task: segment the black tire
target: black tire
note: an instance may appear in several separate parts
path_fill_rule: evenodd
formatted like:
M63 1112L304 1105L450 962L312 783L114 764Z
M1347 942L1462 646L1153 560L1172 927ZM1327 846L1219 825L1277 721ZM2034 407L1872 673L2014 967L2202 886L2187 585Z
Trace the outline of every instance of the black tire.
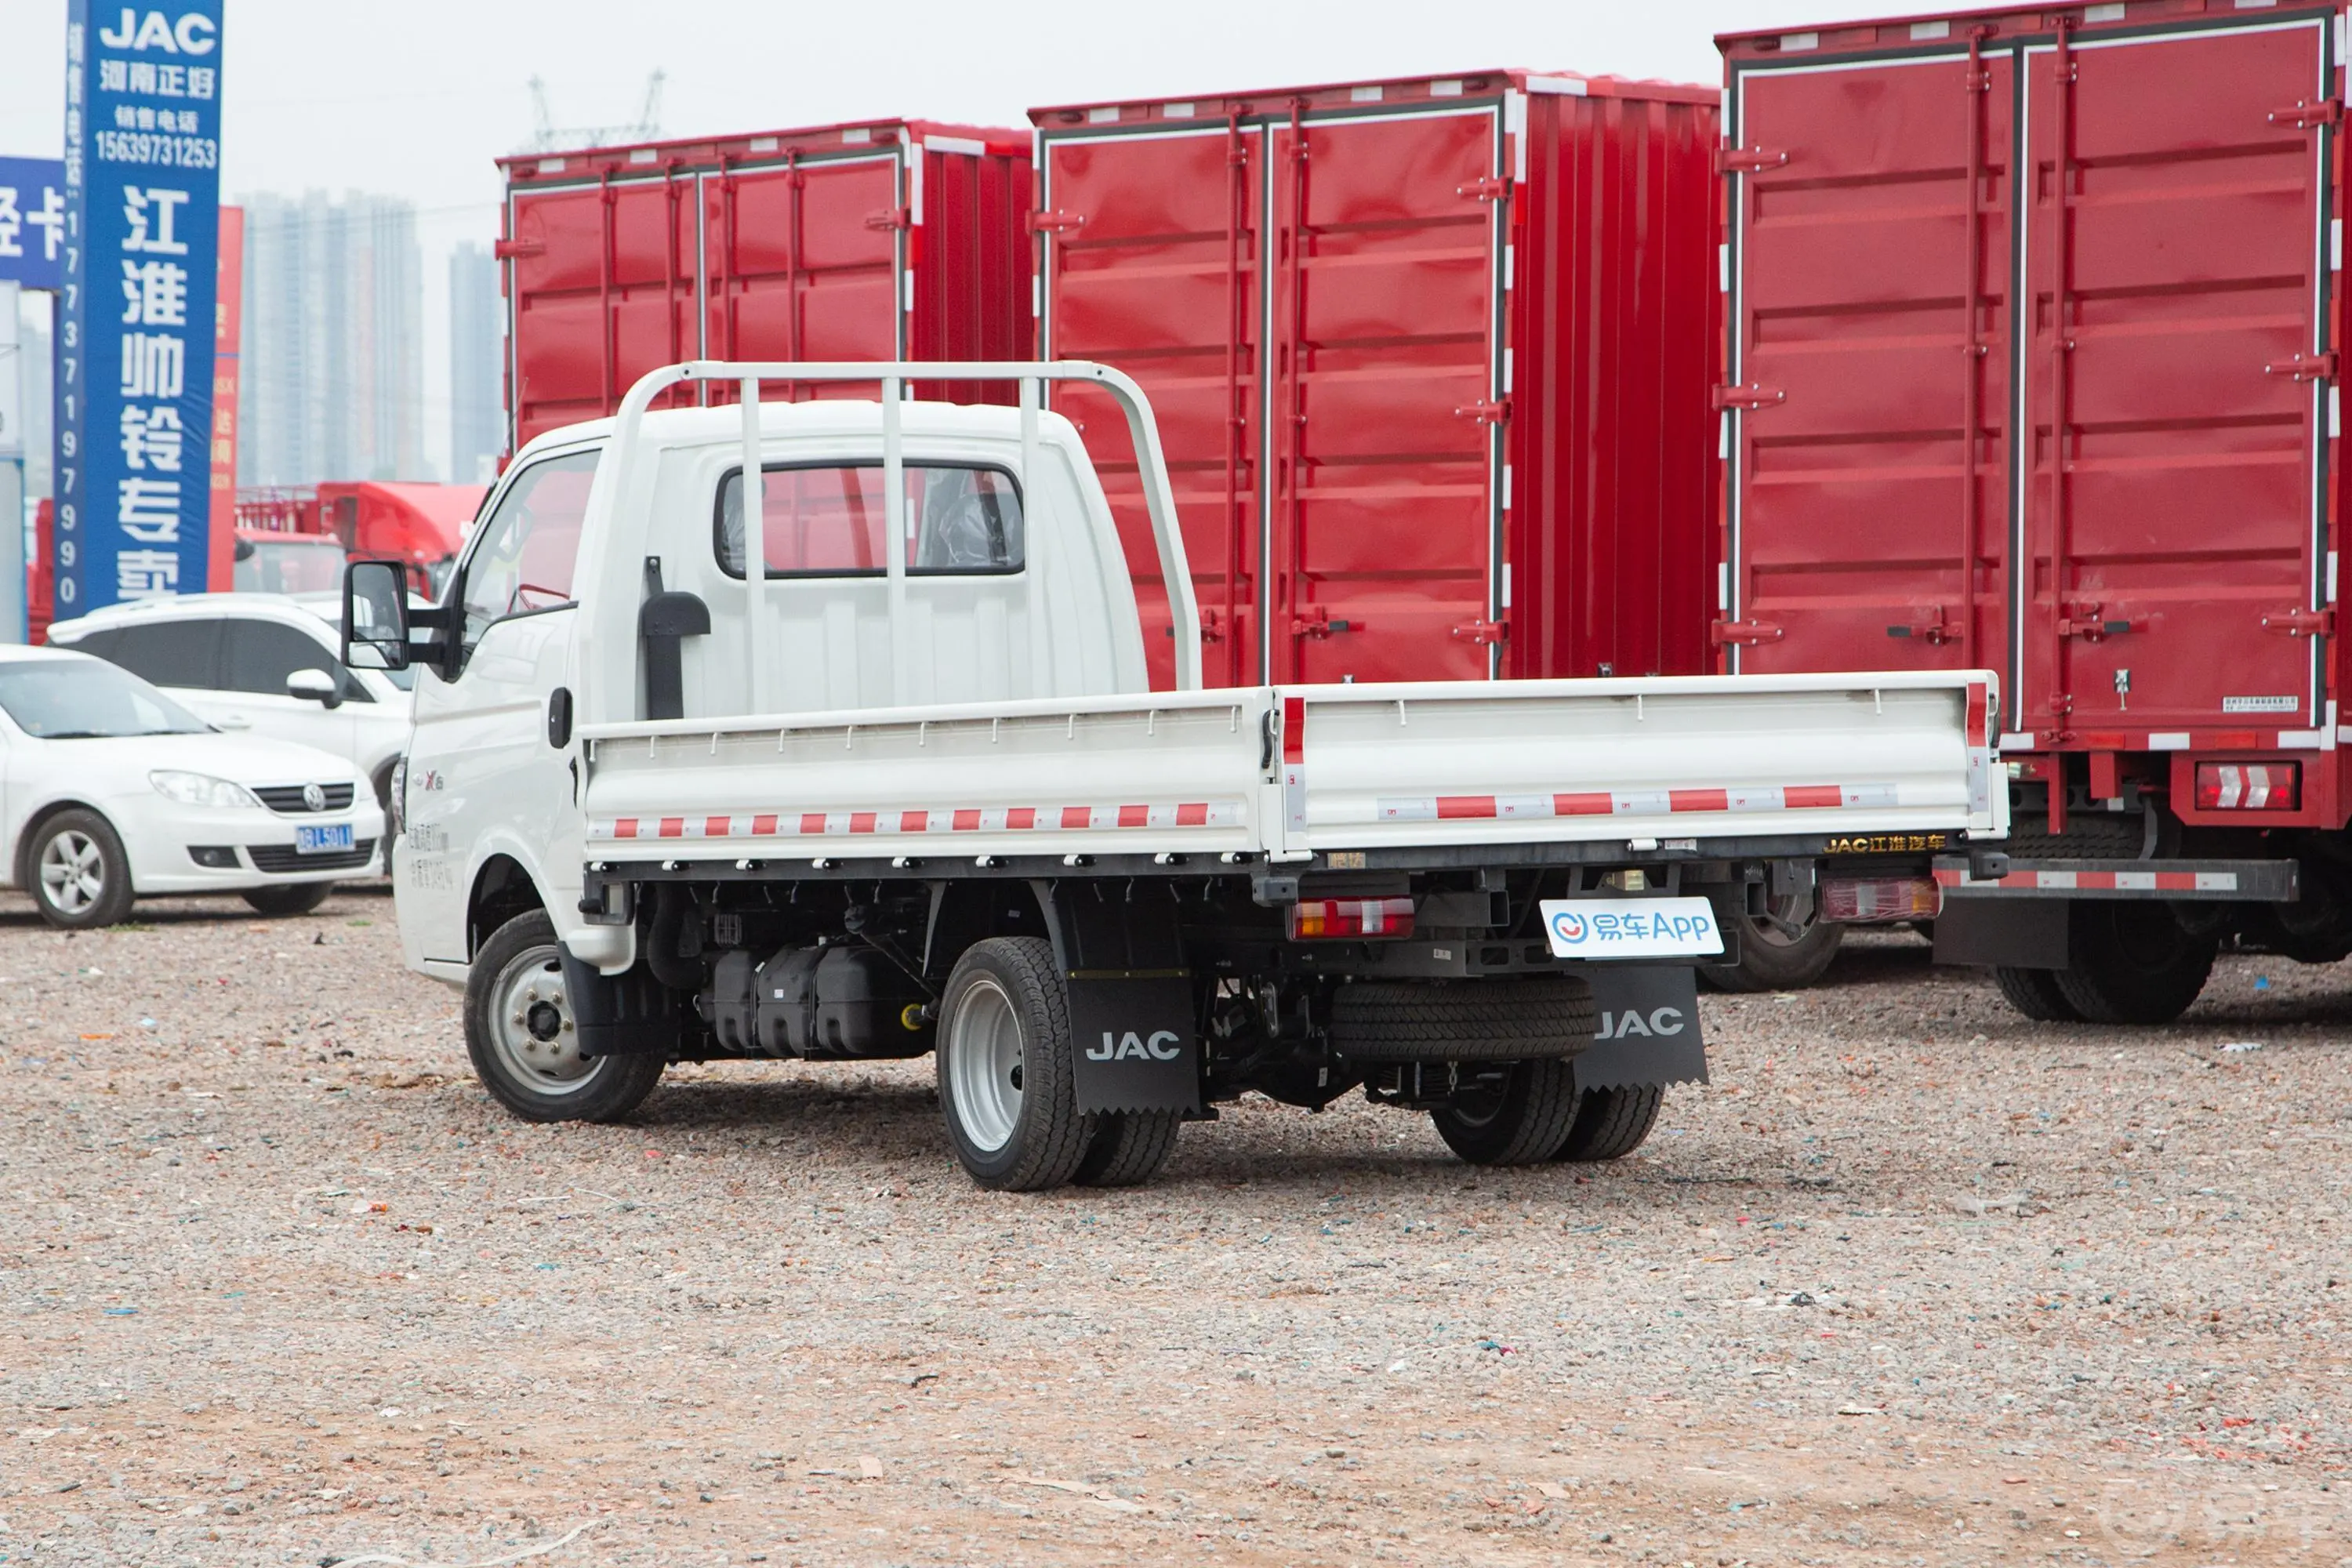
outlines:
M18 884L29 892L44 921L61 930L87 930L120 924L129 914L134 897L131 870L121 840L103 816L76 807L47 817L26 838L21 855Z
M534 910L507 921L483 943L469 968L463 1011L467 1051L477 1078L492 1096L522 1119L537 1122L619 1121L636 1109L656 1087L667 1063L660 1054L637 1054L588 1058L579 1056L572 1009L564 994L555 928L543 910ZM528 1003L520 1018L514 1016L519 1004Z
M1075 1058L1065 982L1054 964L1050 943L1040 938L1003 937L985 940L968 949L953 968L941 1000L935 1058L941 1112L957 1158L977 1184L992 1191L1035 1192L1063 1185L1077 1173L1095 1138L1097 1119L1078 1113L1075 1093Z
M1174 1151L1182 1118L1177 1112L1127 1112L1097 1116L1096 1131L1072 1179L1078 1184L1105 1187L1143 1185L1158 1173Z
M1999 967L1993 970L1994 981L2002 996L2022 1016L2036 1022L2068 1023L2083 1021L2083 1016L2059 984L2058 971Z
M1506 1166L1537 1163L1550 1160L1568 1137L1577 1113L1579 1100L1571 1061L1555 1058L1514 1062L1504 1068L1507 1076L1501 1086L1466 1085L1448 1103L1429 1112L1441 1139L1464 1161L1479 1165Z
M1725 918L1724 923L1736 927L1739 935L1739 958L1736 963L1700 965L1699 974L1717 990L1728 993L1778 992L1805 988L1822 979L1842 946L1844 926L1813 917L1795 939L1765 919L1741 914Z
M2216 936L2188 932L2162 901L2086 900L2073 904L2069 927L2069 968L2056 973L2060 992L2086 1022L2104 1025L2159 1025L2175 1021L2197 999L2208 979L2219 949Z
M333 890L333 882L320 882L276 885L247 890L240 895L251 908L263 916L274 918L297 916L313 911L321 906Z
M1598 1023L1590 983L1577 975L1548 975L1527 979L1487 979L1449 984L1360 982L1339 987L1333 1004L1328 1042L1339 1055L1361 1062L1473 1062L1570 1058L1591 1046Z
M1615 1160L1629 1154L1644 1142L1654 1126L1663 1102L1664 1088L1658 1086L1589 1089L1581 1092L1573 1122L1552 1159L1581 1163Z

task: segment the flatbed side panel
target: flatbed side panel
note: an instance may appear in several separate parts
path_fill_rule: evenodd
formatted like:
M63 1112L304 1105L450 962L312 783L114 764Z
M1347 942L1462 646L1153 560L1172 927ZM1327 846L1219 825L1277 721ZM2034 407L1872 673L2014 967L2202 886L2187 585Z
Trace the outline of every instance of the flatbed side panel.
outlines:
M1998 831L2007 822L2000 791L1971 800L1965 683L1873 688L1850 677L1851 686L1783 689L1642 682L1642 692L1610 693L1604 682L1562 691L1549 682L1489 695L1457 688L1321 689L1303 696L1307 846L1318 851L1342 847L1916 831Z
M1249 851L1259 847L1265 694L1246 689L1171 706L1096 704L1059 710L1031 703L982 710L989 716L914 717L908 711L760 732L660 725L596 729L584 802L591 858L798 861L831 858Z
M2329 345L2323 317L2328 249L2326 132L2278 112L2333 97L2325 18L2261 24L2248 16L2219 26L2078 41L2028 49L2026 258L2033 330L2021 348L2033 450L2021 485L2030 590L2020 629L2021 723L2063 746L2087 731L2200 729L2229 722L2305 729L2319 723L2318 638L2265 628L2265 619L2314 608L2326 516L2321 499L2329 383L2315 363Z
M1741 672L1999 666L2006 659L2011 283L2014 57L1958 47L1938 52L1735 71L1738 172L1729 185L1734 264L1732 602L1725 608L1731 668Z

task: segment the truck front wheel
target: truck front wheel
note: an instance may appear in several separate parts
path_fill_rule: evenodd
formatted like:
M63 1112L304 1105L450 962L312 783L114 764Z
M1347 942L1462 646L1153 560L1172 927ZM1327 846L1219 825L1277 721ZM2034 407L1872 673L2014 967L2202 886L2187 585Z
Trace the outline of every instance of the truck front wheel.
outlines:
M946 1127L959 1161L978 1184L991 1190L1032 1192L1062 1185L1077 1174L1097 1131L1095 1119L1077 1112L1074 1081L1075 1061L1066 988L1047 942L1040 938L998 937L977 942L957 962L941 1000L936 1065L938 1090Z
M1459 1157L1472 1163L1494 1166L1530 1164L1549 1161L1568 1140L1580 1105L1571 1059L1549 1058L1493 1065L1482 1071L1465 1072L1465 1080L1446 1103L1429 1113L1439 1135Z
M2167 904L2154 900L2084 900L2072 906L2069 929L2069 968L2056 973L2059 991L2085 1022L2103 1025L2158 1025L2173 1022L2199 997L2219 952L2215 934L2195 934L2184 928Z
M467 1052L479 1082L518 1116L531 1121L615 1121L632 1112L655 1088L667 1064L661 1055L582 1056L573 1010L566 993L555 929L543 910L534 910L502 923L478 952L468 973L464 1014Z

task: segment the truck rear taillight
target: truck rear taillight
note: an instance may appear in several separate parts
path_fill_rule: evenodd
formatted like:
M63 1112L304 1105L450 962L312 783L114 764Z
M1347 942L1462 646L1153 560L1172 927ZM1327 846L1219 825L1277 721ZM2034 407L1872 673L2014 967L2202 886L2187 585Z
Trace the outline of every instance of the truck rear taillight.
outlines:
M1838 923L1886 922L1937 917L1941 911L1942 889L1932 879L1826 879L1821 886L1820 901L1822 919Z
M1291 907L1289 931L1293 940L1365 937L1402 938L1412 935L1416 905L1411 898L1384 899L1303 900Z
M2200 810L2296 811L2300 805L2300 764L2296 763L2199 763L2196 771L2196 805Z

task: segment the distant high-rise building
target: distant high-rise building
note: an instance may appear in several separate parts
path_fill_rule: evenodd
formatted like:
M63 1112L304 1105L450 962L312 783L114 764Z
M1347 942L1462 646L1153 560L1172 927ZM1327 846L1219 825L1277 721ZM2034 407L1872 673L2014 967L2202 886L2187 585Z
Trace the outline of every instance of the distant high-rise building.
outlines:
M499 305L498 267L489 250L468 240L456 245L449 262L450 376L451 405L449 479L454 482L488 482L495 477L497 462L505 447L501 366L503 320Z
M247 196L240 365L243 383L238 482L242 485L291 485L360 479L428 479L423 453L422 282L414 208L406 202L351 193L338 204L314 191L299 199L266 195Z

